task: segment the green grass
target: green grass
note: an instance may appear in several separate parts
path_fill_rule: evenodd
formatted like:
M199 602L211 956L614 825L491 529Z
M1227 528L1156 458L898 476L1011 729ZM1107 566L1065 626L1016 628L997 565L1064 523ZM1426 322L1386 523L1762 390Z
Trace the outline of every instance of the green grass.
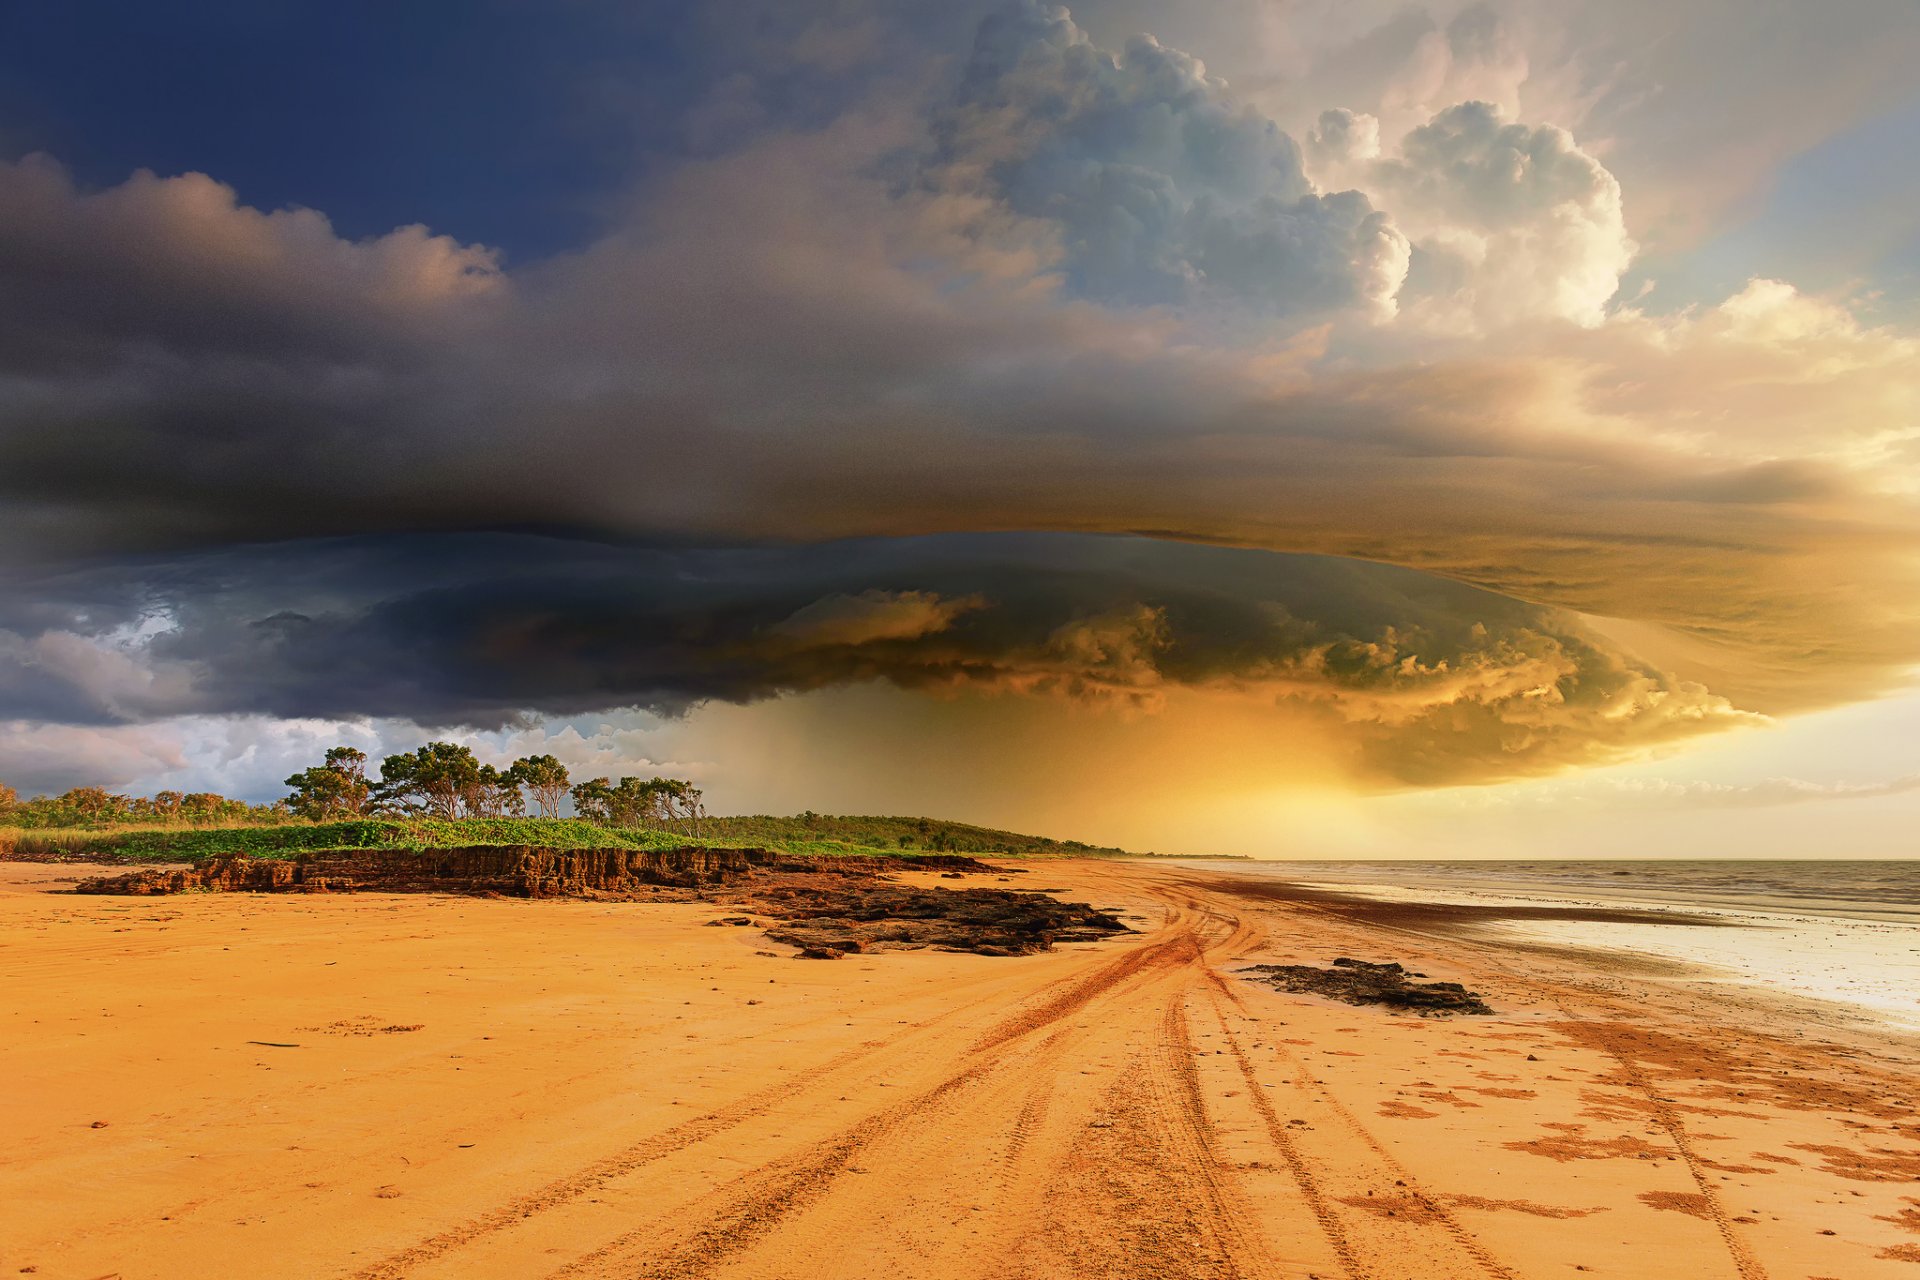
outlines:
M325 849L412 849L480 845L529 845L556 848L672 848L690 845L720 848L760 847L818 856L877 854L912 855L942 852L1007 856L1114 856L1123 851L926 819L818 816L783 818L761 816L705 819L699 837L653 828L612 828L572 819L376 819L263 826L193 827L137 826L97 830L0 828L0 857L194 862L222 854L274 859Z
M1125 856L1125 850L934 819L900 816L806 815L791 817L753 815L709 818L703 822L702 832L720 839L770 847L786 847L790 843L830 843L891 852L939 852L1007 856Z

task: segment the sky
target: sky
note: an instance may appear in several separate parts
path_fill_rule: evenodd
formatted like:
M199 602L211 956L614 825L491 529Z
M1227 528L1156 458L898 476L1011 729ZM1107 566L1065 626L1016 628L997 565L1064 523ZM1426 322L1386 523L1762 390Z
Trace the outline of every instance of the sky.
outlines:
M578 775L691 777L716 811L921 813L1170 852L1276 857L1911 856L1920 822L1920 193L1909 157L1920 151L1920 18L1908 0L1827 3L1319 0L870 3L77 3L17 14L0 49L0 779L21 791L211 789L264 801L336 743L382 754L449 737L496 761L551 751Z

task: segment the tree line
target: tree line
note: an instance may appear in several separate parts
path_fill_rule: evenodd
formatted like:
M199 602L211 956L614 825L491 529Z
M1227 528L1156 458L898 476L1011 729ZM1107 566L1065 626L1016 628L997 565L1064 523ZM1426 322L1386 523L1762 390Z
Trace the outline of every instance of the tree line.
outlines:
M433 741L412 752L386 756L376 779L367 777L367 754L346 746L329 749L323 762L286 779L292 792L284 802L293 814L318 821L386 814L414 814L448 819L518 817L526 815L529 796L542 817L559 817L563 803L570 798L577 818L614 826L679 826L696 835L705 813L700 789L679 779L623 777L616 783L605 776L574 784L565 765L552 755L525 756L503 769L482 762L464 745Z
M41 795L22 801L13 788L0 783L0 825L37 829L141 824L209 826L287 822L294 816L284 804L258 805L212 793L163 791L146 798L112 793L95 786L77 787L56 796Z
M565 765L552 755L525 756L503 769L480 761L467 746L432 741L414 751L386 756L376 777L368 777L368 755L345 745L327 750L323 762L286 778L291 795L270 805L253 804L211 793L160 792L151 797L130 797L90 786L22 801L13 789L0 783L0 824L26 828L87 827L145 824L202 826L320 821L399 815L444 818L515 818L527 816L529 799L541 817L557 818L569 799L578 818L611 826L673 826L697 835L705 815L701 790L686 780L598 777L574 784Z

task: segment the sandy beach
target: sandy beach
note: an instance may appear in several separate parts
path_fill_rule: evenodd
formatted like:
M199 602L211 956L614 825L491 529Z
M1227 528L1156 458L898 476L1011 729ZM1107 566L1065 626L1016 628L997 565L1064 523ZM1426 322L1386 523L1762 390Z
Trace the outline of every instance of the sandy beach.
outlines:
M1363 908L1224 873L1138 861L1032 862L1020 885L1119 911L1137 932L1020 958L909 950L802 961L752 928L711 928L713 904L498 900L457 896L192 894L152 899L71 896L74 867L0 864L0 1274L54 1278L307 1277L1272 1277L1371 1280L1591 1276L1827 1280L1920 1275L1920 1045L1788 1000L1691 984L1676 966L1464 937L1446 909ZM1483 994L1493 1017L1421 1018L1274 990L1238 972L1251 964L1326 965L1339 956L1394 962Z

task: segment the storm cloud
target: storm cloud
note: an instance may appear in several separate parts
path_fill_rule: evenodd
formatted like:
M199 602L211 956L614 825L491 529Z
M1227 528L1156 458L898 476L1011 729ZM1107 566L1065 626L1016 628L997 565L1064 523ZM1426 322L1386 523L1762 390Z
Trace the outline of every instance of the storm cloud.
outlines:
M120 725L189 715L331 720L388 716L424 724L489 728L622 706L676 715L709 700L743 702L873 681L943 697L1039 697L1152 710L1171 693L1197 690L1313 710L1362 739L1376 779L1394 784L1531 773L1757 719L1720 697L1629 656L1567 615L1406 570L1331 558L1086 535L960 535L779 548L667 550L495 535L284 545L64 578L65 614L9 619L0 634L0 718Z
M1762 277L1710 303L1657 313L1617 294L1637 248L1614 152L1525 111L1526 58L1490 9L1377 33L1400 79L1330 74L1299 138L1283 126L1271 84L1244 93L1192 50L1025 2L958 19L810 21L789 40L749 41L688 113L688 145L613 200L591 240L530 262L417 225L349 238L313 208L257 209L216 174L146 174L92 187L41 155L0 166L0 716L40 726L140 726L172 717L409 717L424 724L495 725L625 706L668 712L877 682L938 697L1022 697L1137 706L1189 690L1303 710L1360 744L1373 776L1394 783L1476 780L1603 760L1696 733L1878 693L1915 659L1915 432L1920 344L1861 305Z

